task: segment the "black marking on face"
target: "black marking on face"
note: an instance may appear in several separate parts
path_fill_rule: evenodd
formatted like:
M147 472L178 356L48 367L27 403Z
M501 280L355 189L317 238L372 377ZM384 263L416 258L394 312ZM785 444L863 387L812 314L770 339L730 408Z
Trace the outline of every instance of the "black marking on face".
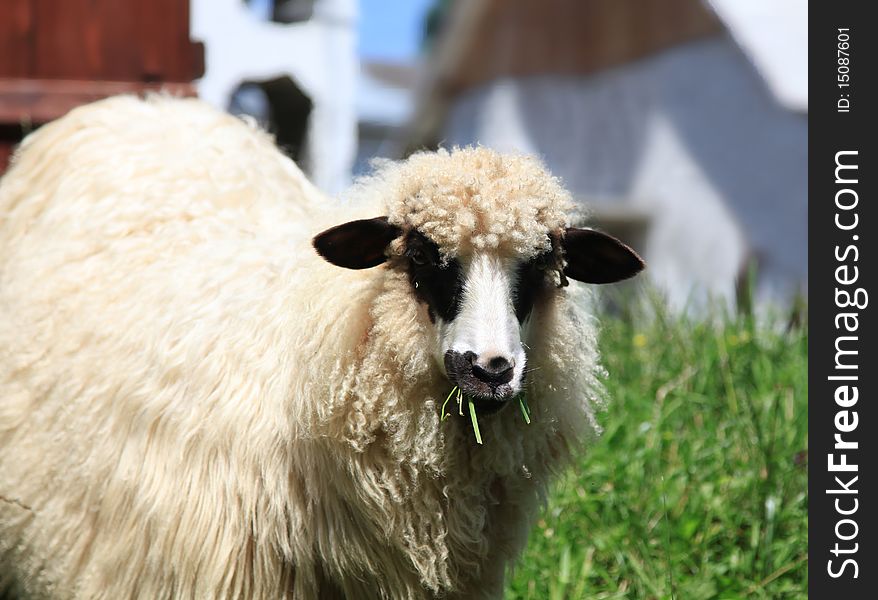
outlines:
M516 287L513 294L515 314L519 323L523 323L530 314L537 299L546 288L547 277L546 272L546 255L540 255L528 261L523 263L518 267Z
M549 235L552 245L552 250L544 252L519 265L516 275L516 286L513 293L515 314L519 323L523 323L531 313L535 304L543 295L549 286L549 273L559 270L560 256L559 248L556 240L557 236ZM561 275L561 285L564 285L563 275Z
M438 246L431 240L417 230L412 230L406 235L404 255L407 259L409 280L418 299L426 304L431 322L435 323L437 316L447 323L453 321L460 310L462 289L461 266L457 259L451 258L443 262Z

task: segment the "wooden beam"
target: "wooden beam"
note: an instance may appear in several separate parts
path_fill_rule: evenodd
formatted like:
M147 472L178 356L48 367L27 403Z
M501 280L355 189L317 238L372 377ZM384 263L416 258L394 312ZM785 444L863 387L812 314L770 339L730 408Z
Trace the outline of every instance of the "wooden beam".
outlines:
M196 96L196 89L192 83L171 82L149 83L122 81L91 81L35 79L0 79L0 124L10 124L15 125L23 123L42 124L62 116L77 106L118 94L140 94L160 91L179 96Z

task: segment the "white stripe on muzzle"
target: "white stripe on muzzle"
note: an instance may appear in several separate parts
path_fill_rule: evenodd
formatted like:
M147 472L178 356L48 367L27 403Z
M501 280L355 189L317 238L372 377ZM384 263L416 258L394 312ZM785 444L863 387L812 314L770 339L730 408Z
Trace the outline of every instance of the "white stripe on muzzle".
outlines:
M477 364L486 364L493 358L502 357L514 365L513 378L510 384L515 391L519 391L525 362L525 353L521 342L520 327L514 311L512 294L515 283L515 262L503 260L494 255L479 252L466 262L462 262L462 276L464 280L460 312L451 323L442 323L440 327L440 350L443 355L449 349L461 354L474 353Z

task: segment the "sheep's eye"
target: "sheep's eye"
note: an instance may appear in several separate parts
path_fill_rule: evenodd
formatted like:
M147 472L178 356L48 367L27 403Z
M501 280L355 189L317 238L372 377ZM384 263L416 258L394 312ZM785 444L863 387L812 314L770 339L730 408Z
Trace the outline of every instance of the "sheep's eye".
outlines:
M543 271L549 269L552 261L552 257L551 253L545 253L538 256L534 259L534 264L537 269Z
M409 258L415 265L422 266L427 264L430 262L429 258L426 253L422 250L418 248L411 248L405 253Z

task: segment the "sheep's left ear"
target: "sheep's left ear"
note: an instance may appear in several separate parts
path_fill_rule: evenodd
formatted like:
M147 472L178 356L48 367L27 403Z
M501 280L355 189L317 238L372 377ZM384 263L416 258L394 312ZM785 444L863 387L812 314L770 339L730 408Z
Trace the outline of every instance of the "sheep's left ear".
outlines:
M349 269L363 269L376 266L386 261L385 250L389 243L401 234L401 229L389 223L385 216L371 219L356 220L333 227L315 236L312 241L313 246L319 255L332 264Z
M583 282L596 284L611 283L632 277L644 268L645 264L635 251L614 237L592 229L567 228L561 241L567 263L564 273L567 277Z

